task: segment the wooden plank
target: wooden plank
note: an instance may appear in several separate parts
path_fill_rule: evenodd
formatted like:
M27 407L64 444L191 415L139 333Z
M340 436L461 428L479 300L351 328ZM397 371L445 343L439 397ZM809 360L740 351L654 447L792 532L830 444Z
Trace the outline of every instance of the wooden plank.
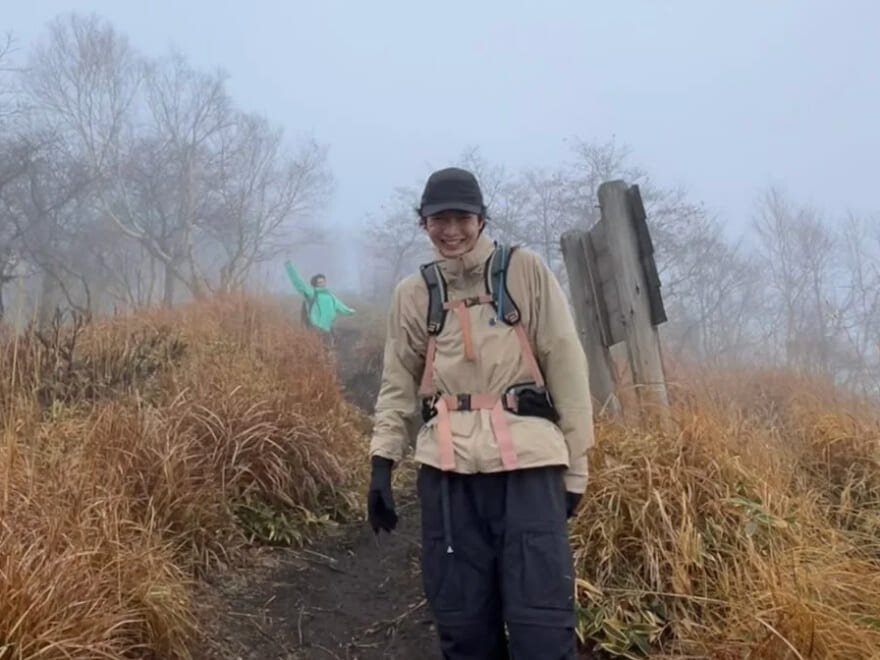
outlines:
M641 410L648 414L658 414L661 419L668 422L668 396L665 381L659 337L656 328L652 323L648 289L640 259L638 238L628 198L628 185L623 181L618 180L601 183L598 192L600 208L614 270L620 306L620 320L623 326L630 367Z
M610 347L614 343L611 338L611 332L609 322L609 316L602 295L602 289L598 277L595 252L593 248L590 232L578 233L578 240L577 249L582 251L583 261L580 266L584 268L586 278L584 283L588 301L592 304L592 309L595 314L602 344L606 347Z
M593 271L598 278L597 295L601 305L600 310L603 314L603 326L607 328L608 335L610 339L606 345L610 347L624 340L625 336L623 325L621 321L620 304L614 273L614 268L608 246L604 223L600 221L589 230L590 241L595 267Z
M620 403L617 397L614 365L609 351L602 341L602 330L599 315L593 295L586 260L585 243L587 239L585 232L575 231L568 231L561 238L561 247L569 281L575 320L581 343L587 358L591 393L594 408L600 416L604 414L619 415L621 411Z
M661 285L654 257L654 250L648 227L646 214L638 185L633 185L627 190L630 212L633 220L638 243L638 249L647 291L651 314L652 324L656 326L664 323L667 319L661 293Z

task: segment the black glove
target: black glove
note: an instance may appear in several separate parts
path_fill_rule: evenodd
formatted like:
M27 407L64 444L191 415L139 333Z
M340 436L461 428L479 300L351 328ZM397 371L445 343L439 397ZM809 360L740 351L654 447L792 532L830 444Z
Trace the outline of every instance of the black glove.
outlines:
M368 518L374 533L378 534L381 528L390 533L395 528L398 518L394 506L391 484L391 476L392 460L378 456L373 456L371 460L371 481L368 496Z
M566 508L567 518L571 518L574 514L577 507L582 497L583 494L566 491L565 495L566 497Z

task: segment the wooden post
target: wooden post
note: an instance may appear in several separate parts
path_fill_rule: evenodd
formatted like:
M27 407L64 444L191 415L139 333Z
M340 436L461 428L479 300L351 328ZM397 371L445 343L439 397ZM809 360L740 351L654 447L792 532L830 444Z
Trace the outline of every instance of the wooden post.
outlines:
M603 182L598 189L598 195L605 235L613 268L619 307L619 313L627 348L627 353L640 406L643 411L650 412L652 408L664 420L668 420L668 396L665 381L659 337L656 327L652 322L652 310L649 295L650 291L639 249L639 236L630 195L630 189L624 181Z
M570 285L575 319L581 342L588 361L591 395L594 400L594 409L601 414L619 415L622 410L617 396L614 367L609 348L612 343L607 312L603 309L604 301L599 290L598 271L595 267L595 255L589 234L579 231L570 231L561 236L561 247Z

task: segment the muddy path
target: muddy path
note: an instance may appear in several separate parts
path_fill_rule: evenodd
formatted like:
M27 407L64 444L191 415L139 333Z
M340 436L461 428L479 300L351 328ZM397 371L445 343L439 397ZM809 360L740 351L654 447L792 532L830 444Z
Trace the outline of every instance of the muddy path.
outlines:
M440 658L430 613L425 606L418 566L419 530L418 505L411 488L399 494L400 523L392 535L382 534L378 541L365 522L340 526L327 533L316 543L299 550L281 549L254 551L250 568L213 578L201 596L204 609L211 612L211 642L202 657L220 660L282 659L375 660L413 658L432 660Z
M400 520L393 534L382 533L378 540L365 521L333 527L306 548L254 549L247 568L212 577L200 595L203 619L212 637L202 656L205 660L297 659L366 660L416 658L432 660L440 658L431 616L424 601L418 562L420 543L420 519L415 487L415 466L404 464L408 474L402 475L395 492ZM347 399L370 415L378 390L381 367L381 346L371 353L358 344L355 337L345 336L339 345L339 379Z
M302 549L255 549L250 566L236 572L214 577L198 596L211 639L196 660L413 660L441 660L431 616L425 605L418 563L420 519L413 487L399 495L400 522L393 535L382 534L378 541L364 521L337 527L314 544ZM581 650L580 660L601 657Z
M306 548L254 548L245 568L213 575L198 593L200 616L210 636L196 660L322 660L441 660L433 620L425 604L419 567L420 523L418 502L415 490L415 465L405 463L401 466L408 471L395 486L399 523L392 535L382 533L378 539L364 521L333 527ZM379 384L375 365L361 366L349 373L340 373L347 398L369 413Z

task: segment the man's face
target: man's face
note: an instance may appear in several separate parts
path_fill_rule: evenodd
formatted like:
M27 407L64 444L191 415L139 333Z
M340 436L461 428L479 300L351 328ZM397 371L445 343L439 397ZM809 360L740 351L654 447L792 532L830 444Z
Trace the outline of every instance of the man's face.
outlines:
M477 214L460 211L446 211L426 217L425 227L431 241L444 258L456 258L468 253L474 246L479 237L483 222Z
M324 277L317 277L315 281L315 286L319 288L323 288L326 287L326 281Z

